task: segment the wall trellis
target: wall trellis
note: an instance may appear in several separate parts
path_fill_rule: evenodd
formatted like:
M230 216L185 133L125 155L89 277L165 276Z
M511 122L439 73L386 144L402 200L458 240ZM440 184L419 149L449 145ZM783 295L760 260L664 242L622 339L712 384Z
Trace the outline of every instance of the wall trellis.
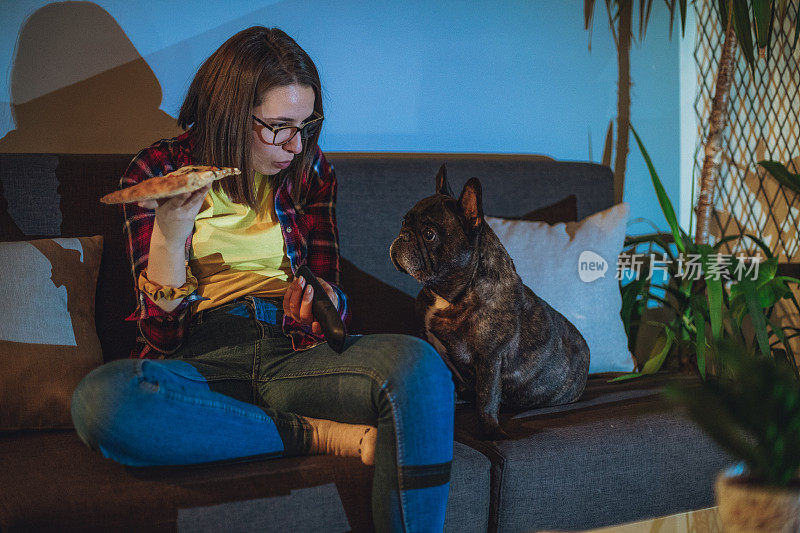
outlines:
M757 162L766 159L776 160L786 165L791 172L800 174L800 45L791 50L797 16L800 0L787 1L788 15L780 26L774 28L772 55L767 61L757 60L755 77L738 49L729 103L728 124L724 133L723 152L710 232L714 239L733 234L749 233L761 238L779 258L780 263L790 263L790 274L800 269L800 241L798 231L800 219L800 195L781 187ZM695 106L699 139L705 139L723 35L716 17L714 0L699 0L693 3L697 24L697 37L694 54L698 84ZM777 303L772 319L783 325L798 326L800 318L792 304L783 300ZM755 252L754 246L746 241L730 243L724 252L734 254L742 252L752 256ZM697 190L703 154L700 149L694 164L695 186ZM800 363L800 336L789 341ZM794 297L800 300L800 289L793 287Z
M787 7L789 16L784 18L781 27L774 27L772 55L768 61L757 61L757 75L752 75L746 62L739 51L730 96L728 124L724 133L723 153L715 199L715 210L711 225L711 232L714 238L742 232L750 233L762 238L782 262L800 262L800 243L797 235L800 222L800 198L796 194L783 188L756 163L764 158L781 161L794 173L800 172L800 45L792 52L790 47L794 34L800 0L791 0ZM717 19L715 1L704 0L693 3L698 27L694 54L699 89L694 106L697 119L699 139L706 139L708 122L723 34ZM733 243L726 252L753 251L749 243ZM703 153L701 149L694 164L695 180L699 179Z

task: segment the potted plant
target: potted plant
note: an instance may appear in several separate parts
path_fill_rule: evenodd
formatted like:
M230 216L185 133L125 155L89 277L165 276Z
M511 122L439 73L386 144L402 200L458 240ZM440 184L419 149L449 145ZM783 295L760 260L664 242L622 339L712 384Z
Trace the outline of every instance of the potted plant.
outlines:
M734 339L728 339L715 345L710 354L716 361L718 375L696 384L677 383L667 386L666 394L687 408L690 417L740 464L720 474L716 480L715 489L719 512L725 531L735 532L756 531L800 532L800 382L788 364L778 359L758 354L756 350Z
M630 282L621 284L622 299L621 314L632 352L637 354L637 371L621 376L615 380L640 377L668 368L705 377L716 372L714 360L706 357L711 345L730 338L749 346L756 345L760 354L777 357L791 366L796 376L800 374L789 340L800 335L800 328L778 323L772 315L776 304L783 299L790 301L799 313L800 306L791 290L800 280L778 274L778 258L774 256L768 246L755 236L746 234L725 236L713 245L696 243L678 224L676 214L636 129L630 128L647 165L656 195L671 232L642 235L626 238L626 250L631 254L637 254L641 247L664 256L664 280L641 273ZM720 261L722 246L733 240L751 243L764 260L756 268L746 272L731 260L730 265ZM636 344L640 329L644 324L656 327L656 337L647 355L637 353ZM695 258L700 276L690 276L687 259ZM654 305L658 306L659 320L648 320ZM776 169L782 166L773 163L771 168ZM646 272L651 265L642 265Z

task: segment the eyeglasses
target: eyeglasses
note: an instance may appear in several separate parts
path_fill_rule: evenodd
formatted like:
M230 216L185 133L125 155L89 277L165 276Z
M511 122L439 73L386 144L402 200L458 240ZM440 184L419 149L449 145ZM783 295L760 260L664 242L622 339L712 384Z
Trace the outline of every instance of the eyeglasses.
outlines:
M264 143L279 146L289 143L299 131L302 137L307 138L315 133L317 129L321 126L324 116L315 111L313 114L314 118L298 126L285 126L275 127L266 123L254 115L252 115L253 119L265 128L258 131L261 139ZM269 130L272 134L271 143L268 135L265 130Z

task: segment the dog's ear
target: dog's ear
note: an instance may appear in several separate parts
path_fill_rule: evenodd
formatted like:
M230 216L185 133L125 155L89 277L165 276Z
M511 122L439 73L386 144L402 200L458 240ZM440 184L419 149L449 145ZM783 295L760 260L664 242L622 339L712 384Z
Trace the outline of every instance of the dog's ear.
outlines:
M470 229L476 228L480 226L483 220L482 197L482 188L479 180L473 177L468 180L461 193L459 200L459 204Z
M452 190L451 190L446 178L446 164L443 164L440 168L436 177L436 194L443 194L449 196L453 196Z

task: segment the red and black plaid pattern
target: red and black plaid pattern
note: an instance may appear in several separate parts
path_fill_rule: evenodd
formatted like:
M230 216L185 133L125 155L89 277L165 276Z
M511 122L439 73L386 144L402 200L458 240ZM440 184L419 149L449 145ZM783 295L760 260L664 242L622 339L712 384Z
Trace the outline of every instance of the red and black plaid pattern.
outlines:
M319 277L326 280L338 293L341 318L347 323L349 316L346 296L339 287L340 267L338 233L335 214L337 184L333 168L318 148L310 173L304 175L301 186L307 190L305 205L296 206L291 196L293 186L286 180L278 186L275 196L275 206L293 272L305 263ZM135 204L121 204L124 218L123 230L130 262L137 307L126 320L137 320L140 334L130 356L140 358L161 358L175 352L181 347L189 322L190 304L185 298L174 311L168 313L153 303L145 293L138 290L137 282L140 272L147 267L150 243L155 217L155 210L145 209ZM137 154L131 162L120 182L120 188L130 187L150 178L163 175L190 164L206 164L191 160L193 138L190 130L176 138L160 140ZM309 328L284 317L283 331L291 336L295 349L306 349L324 340L314 336ZM188 262L192 239L190 235L185 244L185 257Z

